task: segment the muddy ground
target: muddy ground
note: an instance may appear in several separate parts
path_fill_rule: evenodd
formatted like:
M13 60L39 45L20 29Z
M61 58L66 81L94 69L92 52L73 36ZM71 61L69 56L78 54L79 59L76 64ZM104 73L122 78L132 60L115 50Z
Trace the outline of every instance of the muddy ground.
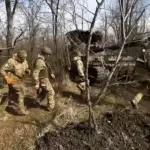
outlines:
M96 123L97 121L99 131L96 134L94 130L89 128L88 122L83 122L76 125L70 125L61 130L57 132L52 132L45 134L45 136L37 140L37 145L36 149L39 150L94 150L117 150L115 149L124 150L145 150L150 148L150 123L148 119L143 115L128 109L122 108L121 110L120 108L112 112L107 113L101 118L97 118Z
M25 104L29 112L28 116L17 116L14 114L5 110L7 103L7 87L1 89L1 93L5 93L2 102L0 106L0 149L11 150L29 150L38 149L42 146L41 150L47 149L51 149L51 142L53 148L64 150L69 148L69 150L82 148L83 150L92 148L97 150L102 149L131 149L131 148L140 150L141 148L140 145L144 147L142 149L148 149L149 145L148 143L149 127L149 115L150 117L149 108L150 104L149 97L149 92L147 84L143 82L139 84L129 85L116 85L110 88L109 89L107 95L103 101L94 109L97 120L101 134L97 135L93 131L87 130L87 123L84 121L88 119L88 108L85 101L81 99L79 90L77 89L75 84L71 83L63 86L59 89L55 87L56 95L56 103L57 103L55 111L51 112L47 112L45 109L46 101L42 101L42 105L39 109L34 107L33 102L36 96L32 86L28 82L31 83L28 80L27 85L28 85L27 91L27 95L25 100ZM139 106L139 110L132 110L132 105L131 107L130 101L139 91L144 93L144 97ZM93 86L91 89L91 97L93 101L100 90L99 88ZM143 69L141 73L142 78L147 78L147 75L143 74ZM76 124L68 126L67 125L72 123ZM91 138L92 138L91 142L90 144L89 140ZM60 131L61 128L65 128L65 129ZM69 142L71 138L73 142ZM144 123L146 126L142 127ZM97 145L94 143L100 143ZM55 133L57 130L58 134ZM116 137L119 135L121 137ZM57 143L54 145L55 141ZM139 145L135 143L140 143ZM113 112L117 109L117 111ZM118 120L117 122L114 120ZM69 146L67 142L70 144ZM67 148L66 143L68 146Z

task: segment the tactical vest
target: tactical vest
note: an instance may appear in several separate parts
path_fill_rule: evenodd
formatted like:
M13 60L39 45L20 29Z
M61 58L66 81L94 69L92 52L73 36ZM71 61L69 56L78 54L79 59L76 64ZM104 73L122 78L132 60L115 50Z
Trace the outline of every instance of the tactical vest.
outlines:
M70 70L73 76L77 76L78 74L77 66L76 62L72 61L71 62L71 70Z
M49 78L49 70L47 65L44 59L43 59L39 57L37 58L36 58L33 64L33 68L35 68L36 62L36 61L40 59L44 61L45 63L45 65L43 69L41 71L40 69L39 78Z

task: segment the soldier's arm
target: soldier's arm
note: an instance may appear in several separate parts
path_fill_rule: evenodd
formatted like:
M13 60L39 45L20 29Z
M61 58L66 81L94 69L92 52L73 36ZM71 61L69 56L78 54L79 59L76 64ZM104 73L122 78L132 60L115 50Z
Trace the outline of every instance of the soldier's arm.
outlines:
M79 75L79 76L84 77L84 69L83 62L80 60L78 60L77 63L77 68Z
M42 69L43 69L43 64L44 66L43 61L44 60L39 59L37 61L36 59L35 65L33 71L33 78L36 85L40 84L39 83L39 74Z
M6 77L7 76L7 72L12 71L14 71L14 64L12 59L11 58L1 67L0 72L3 77Z

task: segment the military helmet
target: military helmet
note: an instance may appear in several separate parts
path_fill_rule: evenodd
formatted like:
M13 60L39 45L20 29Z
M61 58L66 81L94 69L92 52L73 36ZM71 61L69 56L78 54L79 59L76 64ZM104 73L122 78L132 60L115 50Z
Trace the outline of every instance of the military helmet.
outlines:
M79 56L79 57L83 56L82 53L78 50L74 50L73 53L74 56Z
M17 54L18 58L23 59L25 59L27 56L27 54L25 50L20 50Z
M40 46L41 53L48 55L51 55L52 53L52 52L51 48L50 48L46 46L42 46L41 48Z

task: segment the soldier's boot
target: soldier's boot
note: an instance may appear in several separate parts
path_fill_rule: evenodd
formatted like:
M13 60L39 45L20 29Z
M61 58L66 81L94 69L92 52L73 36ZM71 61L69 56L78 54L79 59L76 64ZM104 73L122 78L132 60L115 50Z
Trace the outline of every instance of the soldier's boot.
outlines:
M26 115L30 113L28 111L24 109L21 109L17 112L19 116L20 115L23 116L21 115Z
M35 101L34 99L34 105L35 107L39 107L40 105L40 101L38 97Z
M49 111L50 111L54 110L55 106L55 105L54 101L53 103L47 104L46 110Z

